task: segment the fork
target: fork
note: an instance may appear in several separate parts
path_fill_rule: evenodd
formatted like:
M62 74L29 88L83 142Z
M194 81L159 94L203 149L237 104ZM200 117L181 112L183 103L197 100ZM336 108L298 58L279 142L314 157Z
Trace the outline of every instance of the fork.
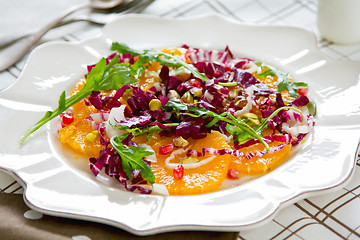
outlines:
M68 19L61 21L57 26L53 27L56 28L76 22L85 21L83 22L88 22L93 24L104 25L109 21L110 21L113 16L112 14L100 14L105 16L95 17L91 15L87 15L75 16ZM7 36L0 38L0 51L2 50L1 49L14 43L35 33L38 29L32 29L25 32L21 32ZM130 11L134 13L136 12L134 11Z
M150 5L155 0L134 0L123 6L115 8L112 14L100 13L96 16L87 15L77 16L62 20L56 27L58 27L73 23L75 22L84 21L100 25L104 25L114 17L115 15L140 12ZM24 38L28 37L32 34L38 30L30 30L30 31L9 36L0 38L0 72L5 70L12 66L24 56L28 52L25 52L18 58L8 62L4 61L11 58L11 47L16 44L16 42Z

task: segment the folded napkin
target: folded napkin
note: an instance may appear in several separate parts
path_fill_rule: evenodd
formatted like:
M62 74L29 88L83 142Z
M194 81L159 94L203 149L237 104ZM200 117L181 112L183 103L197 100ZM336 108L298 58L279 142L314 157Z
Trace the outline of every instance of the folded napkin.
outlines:
M220 233L222 232L205 232L201 231L177 232L166 233L143 237L133 235L127 232L117 228L103 224L71 219L49 216L30 209L24 202L21 194L10 194L0 193L0 238L9 240L13 239L32 240L63 240L67 239L76 240L88 240L109 239L114 240L121 239L134 240L132 239L163 240L167 239L172 240L206 240L210 239L223 240L234 240L238 238L238 233L230 232Z

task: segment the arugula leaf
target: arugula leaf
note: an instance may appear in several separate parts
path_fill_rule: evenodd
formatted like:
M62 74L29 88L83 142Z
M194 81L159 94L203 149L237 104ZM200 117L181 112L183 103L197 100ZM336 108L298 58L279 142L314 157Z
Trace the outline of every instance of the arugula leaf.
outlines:
M226 127L225 127L228 132L232 135L235 142L239 142L241 144L246 142L252 139L253 139L253 137L245 131L238 127L230 124L227 124Z
M180 67L184 65L188 65L186 63L180 60L182 62L177 62L173 55L168 54L161 52L160 52L153 50L143 50L143 51L131 48L127 45L123 43L113 42L111 48L112 51L116 51L122 54L131 54L134 56L138 57L138 61L143 62L141 63L146 63L150 61L153 61L161 63L161 65L166 65L169 67ZM166 55L168 56L166 57L162 57Z
M112 45L111 50L116 51L122 54L132 54L135 56L139 56L139 60L137 60L143 62L153 61L158 62L162 65L166 65L169 67L177 67L175 68L183 67L191 72L195 77L205 81L209 80L204 74L197 71L194 66L191 65L186 63L173 55L166 53L153 50L147 50L141 51L134 49L131 48L125 44L116 42L115 41Z
M135 134L133 135L135 136L144 135L156 133L160 133L161 131L166 130L157 125L150 126L142 128L130 128L127 126L119 126L113 125L110 123L111 126L118 129L122 130L126 130L127 132ZM169 127L175 127L179 125L179 123L165 123L164 126Z
M272 67L258 61L257 65L261 67L264 67L269 68L265 71L257 74L259 77L276 76L278 77L279 81L277 88L278 93L284 91L282 90L287 90L291 96L296 98L300 96L297 91L299 87L306 87L307 85L306 83L302 82L290 82L289 77L288 79L288 74L281 72Z
M66 94L64 90L60 96L58 104L59 104L59 109L63 109L66 108Z
M238 85L238 83L236 82L219 82L218 85L223 86L229 87Z
M171 98L162 108L164 110L170 112L177 112L183 110L188 110L188 106L185 104L181 102L181 100L174 97L175 98Z
M112 51L116 51L123 54L132 54L134 56L142 55L143 51L131 48L127 45L122 43L114 42L113 41L111 48Z
M122 135L115 136L110 139L110 141L113 147L118 153L120 155L122 163L122 167L127 176L131 181L132 177L132 173L133 169L138 169L144 179L148 181L149 183L154 184L155 182L155 176L152 171L150 167L143 159L145 157L154 154L153 152L145 150L145 147L130 147L123 144L122 141L129 135L127 134Z
M109 64L106 64L106 59L102 58L92 69L88 74L86 83L82 89L74 95L67 99L64 90L60 96L58 108L53 111L46 112L45 116L41 119L33 126L21 137L20 141L20 145L22 145L26 139L28 137L37 130L49 121L56 117L70 107L79 102L90 95L92 91L109 90L117 89L122 87L123 85L136 83L139 80L130 77L130 70L123 64L118 64L119 56L115 56L110 62Z
M82 90L92 92L92 91L109 90L115 90L123 86L123 85L132 84L136 83L139 80L130 77L130 70L127 65L122 63L118 65L119 57L117 54L110 62L110 63L106 65L106 61L103 57L93 68L90 72L87 77L85 86Z
M306 87L307 85L306 83L302 82L290 82L287 77L286 79L282 78L284 79L278 83L277 91L280 92L284 90L288 90L288 91L291 96L296 98L300 96L301 95L297 92L299 88L297 87Z
M266 78L268 76L276 76L277 74L274 69L270 69L269 67L269 69L261 73L256 74L260 77Z
M315 117L317 113L317 106L315 101L311 99L309 99L309 104L308 102L307 106L311 115L313 115Z

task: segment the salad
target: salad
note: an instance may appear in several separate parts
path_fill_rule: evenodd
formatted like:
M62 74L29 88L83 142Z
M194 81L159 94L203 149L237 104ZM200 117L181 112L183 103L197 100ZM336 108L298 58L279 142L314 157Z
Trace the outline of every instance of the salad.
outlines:
M60 95L58 108L49 112L20 139L21 144L35 131L52 119L58 118L59 124L58 136L60 141L75 151L88 157L90 168L96 177L100 172L116 179L127 190L146 194L155 193L168 195L186 195L207 193L218 190L226 179L236 180L246 176L260 175L270 171L286 160L293 146L301 143L314 126L315 104L307 97L308 87L306 83L294 81L289 74L282 72L267 64L248 58L234 56L228 47L223 51L195 48L185 45L177 48L158 50L140 50L131 48L125 44L114 42L110 48L114 53L100 60L97 64L88 66L88 74L76 83L71 94L67 97L65 91Z

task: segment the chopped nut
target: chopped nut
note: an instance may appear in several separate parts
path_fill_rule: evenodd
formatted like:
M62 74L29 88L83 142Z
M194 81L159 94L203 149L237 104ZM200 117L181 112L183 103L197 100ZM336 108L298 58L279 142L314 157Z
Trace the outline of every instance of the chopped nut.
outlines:
M187 103L193 103L194 101L193 97L190 92L185 92L183 96L181 97L181 101L182 100Z
M177 147L184 147L188 145L190 143L181 136L177 136L179 137L175 137L173 140L173 144Z
M180 96L177 91L173 90L170 90L168 94L167 93L167 98L170 99L175 98L180 99Z
M162 106L161 101L158 99L152 99L149 103L149 109L152 110L160 110Z
M99 132L97 131L91 131L93 132L89 133L85 136L85 140L90 142L94 142L94 140L95 140L98 135L99 137Z
M247 101L244 97L240 97L236 99L235 98L235 103L234 103L236 107L240 107L242 108L246 106L247 102Z
M131 91L129 92L130 91L125 91L123 95L122 96L122 100L123 98L126 102L130 97L134 96L133 95Z
M192 94L196 97L201 97L202 95L202 89L199 89Z
M195 157L189 156L191 157L188 157L182 160L181 163L184 164L190 164L200 162L198 161L200 160Z
M245 122L246 123L251 126L256 126L260 124L260 122L257 115L253 113L247 113L243 115L242 118Z

